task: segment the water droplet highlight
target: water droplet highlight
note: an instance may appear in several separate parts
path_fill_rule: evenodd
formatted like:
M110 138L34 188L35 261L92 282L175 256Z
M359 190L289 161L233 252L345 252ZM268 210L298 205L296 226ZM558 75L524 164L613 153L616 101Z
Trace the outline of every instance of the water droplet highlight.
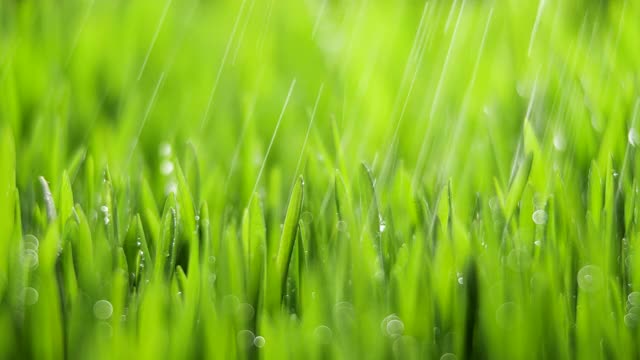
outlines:
M639 143L640 145L640 133L633 127L629 129L628 136L628 141L630 145L634 147L638 146Z
M94 314L96 318L101 320L105 320L109 319L112 315L113 311L113 307L111 303L109 301L105 300L99 300L94 304L93 309Z
M24 300L24 304L28 306L33 305L37 303L39 298L39 294L37 290L34 288L30 287L26 287L24 290L23 294Z
M579 287L584 291L589 292L595 292L599 290L603 286L604 282L604 277L599 267L592 265L586 265L578 272L577 279Z
M324 325L319 325L321 326L316 327L314 331L314 337L316 341L320 344L326 345L331 343L333 335L333 334L330 328Z
M260 336L256 336L253 343L254 343L254 346L258 347L256 348L261 348L265 346L266 342L266 340L264 337Z
M547 223L548 219L548 214L543 210L537 210L533 213L532 218L533 222L538 225L543 225Z

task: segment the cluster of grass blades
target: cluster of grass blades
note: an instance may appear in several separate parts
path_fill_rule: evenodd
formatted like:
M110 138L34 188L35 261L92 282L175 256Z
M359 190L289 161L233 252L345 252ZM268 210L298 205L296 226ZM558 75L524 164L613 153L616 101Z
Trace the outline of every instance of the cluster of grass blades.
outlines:
M363 1L108 1L8 1L0 1L0 358L49 359L179 358L313 359L599 359L640 357L640 289L638 180L640 176L640 54L638 50L640 3L636 1Z

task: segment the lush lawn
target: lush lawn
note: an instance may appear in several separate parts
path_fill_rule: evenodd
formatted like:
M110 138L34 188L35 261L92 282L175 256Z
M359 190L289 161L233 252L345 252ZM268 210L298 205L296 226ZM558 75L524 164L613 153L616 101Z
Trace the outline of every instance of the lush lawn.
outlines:
M0 358L160 359L165 358L425 359L636 358L640 356L640 199L638 192L640 173L640 2L631 0L357 1L311 0L82 0L4 0L0 2Z

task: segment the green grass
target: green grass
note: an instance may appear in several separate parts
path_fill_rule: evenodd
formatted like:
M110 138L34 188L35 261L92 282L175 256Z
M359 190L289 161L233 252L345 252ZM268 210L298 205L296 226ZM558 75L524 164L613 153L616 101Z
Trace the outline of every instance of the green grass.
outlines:
M565 359L639 358L640 354L640 243L638 181L640 174L640 93L639 2L635 1L364 1L295 0L185 1L26 1L0 0L0 358L234 358Z

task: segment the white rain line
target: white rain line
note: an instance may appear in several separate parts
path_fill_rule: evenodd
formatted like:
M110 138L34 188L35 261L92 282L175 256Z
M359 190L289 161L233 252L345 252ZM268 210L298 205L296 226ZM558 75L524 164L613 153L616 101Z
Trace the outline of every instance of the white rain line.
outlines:
M320 86L316 100L312 112L311 117L306 133L297 163L294 173L294 179L291 186L291 192L295 184L305 151L308 140L315 118L317 110L323 92L324 86L324 82Z
M458 1L459 0L454 0L453 4L452 5L445 24L445 28L444 29L447 33L450 27L453 14L455 8L456 8Z
M261 32L258 40L256 50L257 48L257 55L261 55L262 50L263 46L265 40L264 39L267 33L268 27L270 23L271 17L273 10L273 6L274 0L271 0L269 3L266 18Z
M351 31L345 44L344 50L345 58L341 64L343 70L348 69L351 63L352 52L357 33L362 26L366 17L366 11L369 0L365 0L358 4L354 2L350 3L351 7L349 9L353 8L355 13L353 25L351 27ZM343 84L343 93L342 110L340 116L340 125L344 130L342 138L340 140L340 144L343 149L347 147L351 143L354 133L359 125L357 121L352 121L347 125L347 108L354 109L351 107L347 107L347 95L351 93L346 82ZM368 122L364 129L360 132L368 135L371 131L372 123ZM355 157L357 158L361 157L362 149L366 143L362 142ZM349 116L356 111L350 110ZM366 135L360 138L367 138ZM346 18L342 20L346 21Z
M322 19L328 0L323 0L323 1L317 13L316 18L312 31L312 40L314 39Z
M539 25L541 16L545 5L545 0L540 0L534 24L530 38L527 54L529 58L531 55L532 48Z
M237 160L242 146L245 140L246 133L253 118L255 110L255 106L257 102L257 95L254 95L252 101L247 118L244 124L239 137L237 144L236 144L230 165L229 173L225 181L224 189L223 193L227 194L227 190L232 176L234 172L237 165ZM257 78L256 83L258 88L261 81L264 73L264 69L262 69Z
M382 175L386 176L385 172L390 163L394 147L398 137L399 131L404 119L405 112L412 94L417 76L421 67L424 56L424 48L427 38L427 34L426 29L423 29L425 17L429 3L427 2L424 6L418 29L416 33L409 58L405 70L405 75L401 84L401 87L406 80L410 63L413 57L418 56L415 60L415 68L410 83L409 88L405 97L401 111L393 133L390 145L382 165ZM395 116L396 106L394 106L394 110L392 112L392 116Z
M455 43L460 22L466 4L466 0L463 0L461 6L456 22L453 33L451 42L448 49L438 83L431 108L430 114L430 118L432 118L435 112L436 106L438 102L442 86L446 73L448 69L449 62L453 48Z
M257 101L257 96L254 95L254 98L251 105L249 114L247 115L247 119L244 124L242 129L231 160L229 172L225 181L223 194L227 194L228 187L232 176L237 165L237 160L243 143L245 138L247 129L248 129L254 114L255 109L255 105Z
M139 71L136 82L140 80L145 69L149 58L159 34L167 14L170 6L173 0L167 0L159 21L153 36L149 47L147 51L142 65Z
M521 136L520 138L512 164L511 170L508 183L509 187L511 185L516 175L518 168L520 155L524 146L524 136ZM536 76L533 87L531 93L531 97L528 104L527 110L524 121L528 121L532 111L535 100L538 85L539 77L541 66L539 66L537 71ZM523 131L524 133L524 126Z
M448 67L450 56L455 42L460 21L466 2L467 1L463 0L461 6L456 22L452 36L451 42L448 49L438 83L436 89L429 116L429 119L432 119L434 114L437 103L446 71ZM415 188L422 167L422 163L425 161L424 157L426 156L427 134L429 131L429 126L427 125L416 164L415 172L412 181L412 188Z
M231 63L231 66L235 66L235 65L240 48L240 46L242 43L244 39L244 35L246 31L246 29L254 9L255 1L252 1L247 13L245 21L243 23L242 28L240 32L238 41L234 50Z
M239 22L246 4L246 0L243 0L241 4L240 9L234 23L231 34L227 43L220 66L217 73L209 95L205 111L201 120L201 131L205 127L211 107L214 96L223 70L232 44L238 27Z
M475 84L480 63L484 49L486 39L493 15L494 8L491 6L485 26L480 45L472 73L471 79L468 86L461 106L460 117L455 127L453 138L454 140L458 138L463 127L461 126L463 122L462 116L466 111L469 105L473 88ZM445 162L446 173L447 173L452 165L451 160L455 152L450 151Z
M127 160L127 164L129 164L133 155L134 151L137 146L138 141L140 137L147 120L154 105L159 90L164 80L165 76L165 72L162 72L154 90L154 91L145 111L141 124L138 131L131 149Z
M294 78L289 88L288 93L281 111L269 144L262 163L257 176L256 181L247 204L247 207L250 206L260 181L263 172L271 150L275 140L279 128L293 91L296 83L296 79Z
M87 8L83 18L80 23L79 29L74 38L71 48L67 57L65 61L65 67L69 65L79 41L80 37L84 30L86 24L93 8L95 0L91 0L91 1Z
M487 36L493 16L494 8L491 6L485 26L479 49L472 73L472 77L464 99L462 109L465 111L471 98L471 93L476 81L480 63L481 58L483 54Z

